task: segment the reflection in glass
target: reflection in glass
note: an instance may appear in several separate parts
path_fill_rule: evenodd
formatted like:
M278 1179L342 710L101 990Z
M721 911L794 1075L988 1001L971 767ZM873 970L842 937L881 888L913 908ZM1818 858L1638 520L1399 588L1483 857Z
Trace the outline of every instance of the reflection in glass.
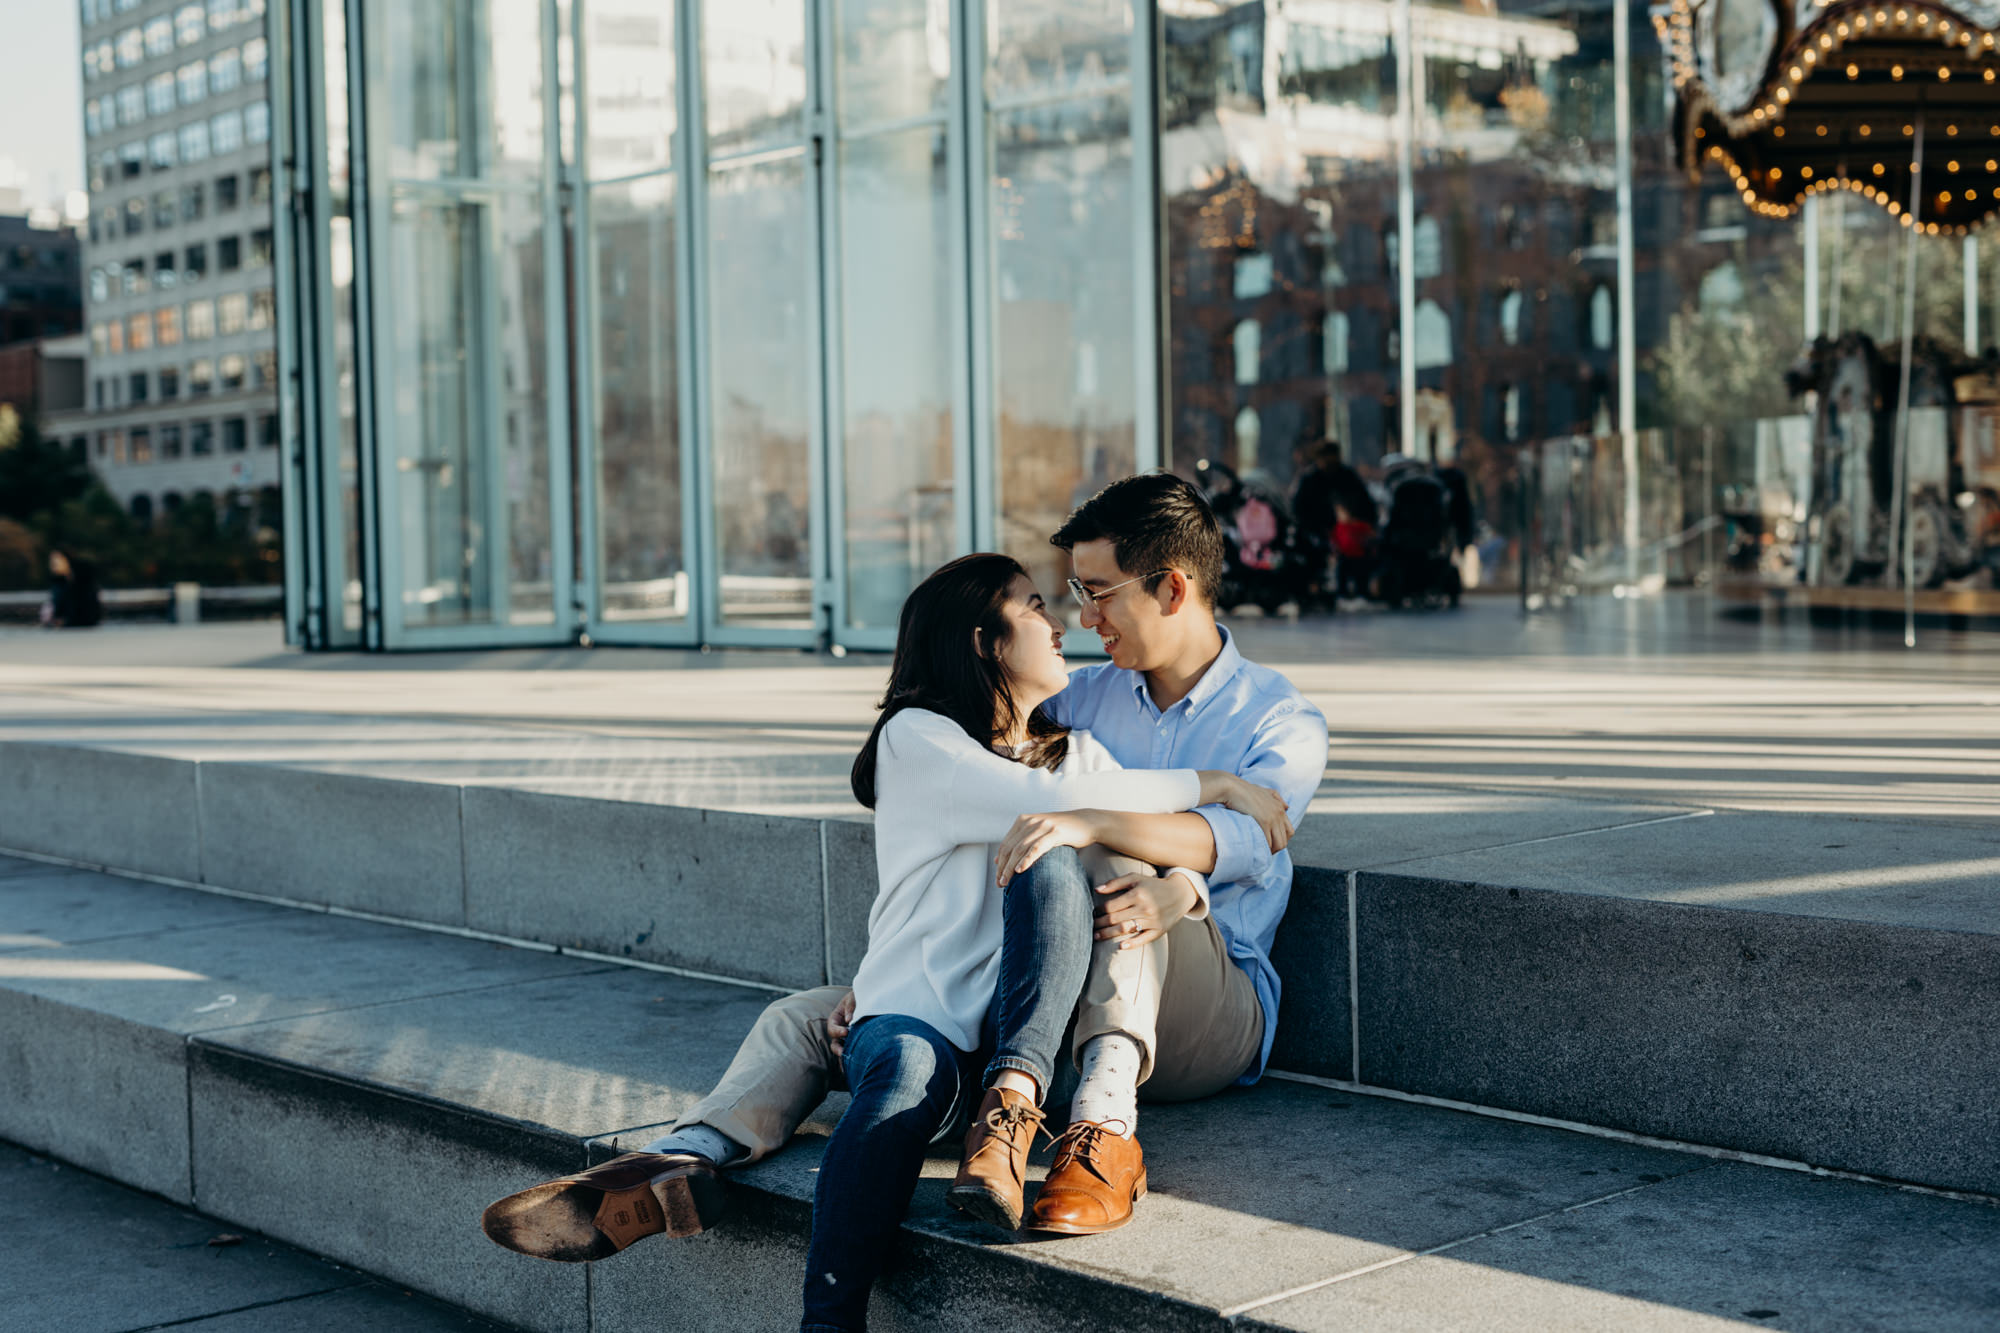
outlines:
M810 495L808 358L816 353L807 300L811 273L802 152L711 171L707 206L711 453L722 617L730 623L806 629L811 625Z
M943 128L927 126L845 143L841 161L842 389L848 618L852 626L894 627L902 601L920 578L952 555L956 540L953 505L950 228Z
M397 4L377 0L370 7L372 47L383 71L392 175L408 179L519 177L539 180L543 158L541 7L502 0L458 0L449 4Z
M995 279L995 354L1000 547L1024 563L1043 590L1058 587L1068 567L1047 540L1072 507L1135 467L1133 196L1129 97L1046 104L993 114L991 200Z
M1080 99L1120 91L1129 72L1134 8L1130 0L995 0L987 6L989 59L988 92L997 104L1023 96L1063 95Z
M398 499L389 520L399 525L404 623L414 626L471 623L549 623L553 618L542 274L542 239L538 200L503 199L497 206L400 197L392 205L389 264L392 288L404 301L399 319L387 322ZM497 263L490 261L488 227L498 225Z
M591 204L597 287L596 371L600 617L606 620L681 619L689 613L689 591L684 570L676 331L675 230L675 179L665 173L625 184L596 187Z
M838 6L839 38L839 103L842 125L852 127L943 111L951 63L950 0L849 0Z
M807 95L806 12L803 0L706 0L702 13L703 38L704 108L712 156L798 139L803 131L803 112Z
M602 180L636 175L672 165L672 139L677 123L675 17L675 0L591 0L584 9L589 143L586 147L589 177Z

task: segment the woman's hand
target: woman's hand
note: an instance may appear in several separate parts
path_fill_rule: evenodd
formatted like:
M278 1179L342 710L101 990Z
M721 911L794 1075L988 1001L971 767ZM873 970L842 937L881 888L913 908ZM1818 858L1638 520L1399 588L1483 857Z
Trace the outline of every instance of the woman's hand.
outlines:
M1203 804L1221 804L1253 819L1264 833L1272 853L1283 851L1294 831L1283 796L1273 789L1257 785L1225 771L1204 770L1199 773L1201 780L1201 800Z
M1094 889L1102 898L1097 906L1095 940L1118 939L1120 951L1140 947L1162 937L1194 908L1199 900L1195 888L1181 875L1160 876L1144 873L1116 877Z
M852 1025L856 1004L855 993L850 989L838 1003L828 1019L827 1030L831 1050L836 1059L844 1056L844 1044Z
M1020 815L996 850L996 883L1004 888L1014 875L1026 872L1047 850L1062 846L1081 848L1100 841L1095 810Z

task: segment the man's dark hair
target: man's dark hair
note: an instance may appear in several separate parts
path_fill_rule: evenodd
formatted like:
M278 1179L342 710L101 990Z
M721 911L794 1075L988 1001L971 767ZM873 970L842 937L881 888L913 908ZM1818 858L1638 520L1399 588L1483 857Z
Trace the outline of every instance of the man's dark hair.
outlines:
M1145 576L1144 590L1155 593L1166 568L1182 569L1205 605L1214 606L1224 567L1225 553L1221 528L1213 511L1195 485L1169 472L1157 471L1114 481L1073 511L1050 540L1052 545L1069 552L1079 543L1110 539L1118 566L1128 575Z

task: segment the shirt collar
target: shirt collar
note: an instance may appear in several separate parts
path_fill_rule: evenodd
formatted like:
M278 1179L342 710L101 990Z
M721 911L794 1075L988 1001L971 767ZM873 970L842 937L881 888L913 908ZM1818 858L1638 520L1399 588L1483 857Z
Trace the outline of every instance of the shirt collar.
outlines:
M1175 707L1183 706L1190 717L1199 712L1245 663L1234 642L1233 635L1225 626L1217 625L1224 644L1219 654L1191 691ZM1153 716L1163 716L1163 712L1154 706L1142 672L1127 670L1131 689L1143 712Z

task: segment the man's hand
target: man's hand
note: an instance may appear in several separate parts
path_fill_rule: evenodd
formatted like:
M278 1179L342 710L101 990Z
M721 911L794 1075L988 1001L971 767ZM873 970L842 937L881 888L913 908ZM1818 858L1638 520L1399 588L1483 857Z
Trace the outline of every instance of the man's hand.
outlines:
M1194 908L1199 900L1194 886L1181 875L1158 876L1145 874L1119 876L1095 888L1102 897L1097 907L1095 940L1118 939L1120 951L1140 947L1162 937Z
M1274 789L1258 785L1242 779L1236 779L1222 794L1222 804L1253 819L1265 834L1272 854L1284 850L1294 832L1284 797Z
M1100 841L1093 810L1020 815L997 849L995 857L996 883L1005 887L1014 875L1026 872L1049 849L1062 846L1081 848Z
M838 1003L828 1019L827 1030L831 1049L836 1058L844 1056L844 1042L849 1033L856 1005L854 992L850 989Z

